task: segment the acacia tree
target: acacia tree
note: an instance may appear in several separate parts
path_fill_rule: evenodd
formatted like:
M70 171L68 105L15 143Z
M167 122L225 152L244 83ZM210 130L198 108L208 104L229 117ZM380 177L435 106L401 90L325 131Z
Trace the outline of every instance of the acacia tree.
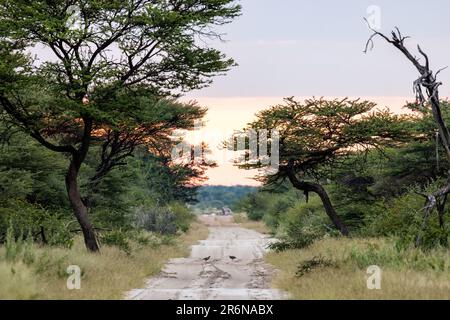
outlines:
M170 109L180 107L172 100L160 100L171 94L200 88L210 83L212 77L228 70L235 63L220 52L207 46L203 38L221 38L212 27L231 22L240 12L240 7L231 0L74 0L52 1L48 0L26 1L4 0L0 2L0 81L0 105L14 123L45 147L53 151L68 155L70 163L66 177L67 192L75 216L80 224L87 249L91 251L99 251L97 240L78 186L78 174L93 142L100 140L103 144L101 161L95 181L128 156L135 146L157 137L156 132L168 133L170 129L187 126L204 111L192 106L176 112ZM35 61L25 53L33 46L41 46L54 55L46 61ZM76 29L67 20L73 17L74 9L77 14ZM162 101L167 105L164 109L156 106ZM182 114L190 115L183 119Z
M343 160L356 153L371 149L399 143L407 137L406 124L406 117L393 115L387 110L374 110L376 104L372 102L346 99L338 100L310 99L302 103L292 98L286 98L284 103L258 113L256 120L248 125L247 129L256 130L277 130L279 137L279 158L280 166L277 173L262 177L263 182L267 184L281 183L288 179L293 187L304 192L307 199L310 192L317 194L321 200L326 213L336 228L344 235L348 235L349 231L336 212L328 194L322 183L329 175L329 168L337 165ZM247 169L268 167L262 162L255 163L242 161L239 167ZM251 152L248 142L246 148L247 158ZM273 138L269 136L270 143Z
M374 43L373 39L377 37L381 38L398 49L415 68L419 74L419 78L414 81L414 91L416 95L416 104L420 106L422 111L427 112L431 112L439 135L439 141L442 145L446 153L448 163L450 163L450 135L449 130L445 122L441 108L441 104L439 92L439 88L443 83L437 80L439 73L446 68L442 68L435 72L431 70L429 57L421 48L418 44L417 49L423 59L423 63L406 47L405 42L409 37L403 35L398 28L391 32L390 37L372 28L368 22L369 27L373 33L367 41L364 53L373 48ZM420 246L422 242L422 233L426 226L432 212L437 209L440 226L444 230L444 217L447 200L450 190L450 171L447 175L447 184L432 194L423 194L426 200L426 204L424 208L424 214L422 228L416 239L416 246ZM446 242L445 238L442 242Z

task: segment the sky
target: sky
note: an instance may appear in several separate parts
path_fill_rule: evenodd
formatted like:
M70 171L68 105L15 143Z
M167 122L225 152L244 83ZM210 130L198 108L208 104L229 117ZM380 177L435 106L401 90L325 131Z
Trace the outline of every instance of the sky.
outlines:
M357 97L377 102L380 107L388 107L399 113L405 102L414 100L412 83L418 76L417 72L398 50L380 39L376 39L373 50L364 55L365 44L371 33L364 21L365 17L383 32L388 34L395 26L399 27L403 34L411 36L406 45L414 51L418 43L430 55L432 69L436 70L450 65L450 0L419 1L415 0L339 0L240 0L243 14L232 23L215 30L223 35L224 42L208 40L206 44L220 50L239 64L225 75L216 77L211 86L184 94L183 101L196 100L201 105L209 109L203 129L198 131L194 140L202 139L209 144L212 151L210 158L218 163L218 167L208 170L208 185L259 185L252 178L258 172L241 170L231 164L232 154L224 155L219 146L234 130L241 129L253 119L255 112L282 102L283 97L295 96L300 100L314 96L331 98L346 97ZM440 79L444 84L441 88L441 97L450 97L450 68L441 73ZM51 58L49 51L36 48L32 50L45 60Z
M209 42L235 60L239 64L225 75L214 79L214 83L210 87L187 93L183 100L196 100L202 105L209 108L205 126L200 133L213 151L213 156L220 162L218 167L208 171L209 180L207 184L233 185L237 184L258 185L252 178L256 172L240 170L227 161L222 161L223 157L217 146L220 137L224 138L234 129L241 129L252 120L255 112L281 102L283 97L294 96L301 100L308 97L361 97L378 103L380 107L387 106L399 113L406 100L413 101L412 83L417 77L417 71L394 47L376 38L372 52L363 53L366 42L371 33L363 19L365 17L374 22L386 34L396 26L406 35L411 36L406 45L414 50L419 42L424 51L429 54L432 68L437 69L450 65L450 0L415 1L407 0L385 1L344 0L340 1L324 0L307 1L291 0L241 0L242 16L218 31L224 34L224 42ZM450 97L450 69L442 72L440 78L444 84L441 88L441 96Z
M393 27L398 26L403 34L411 36L408 44L412 49L418 42L430 55L433 67L440 68L450 64L450 0L413 1L409 0L383 1L345 0L338 1L326 0L241 0L242 16L219 31L226 34L224 43L211 43L216 47L235 59L239 66L230 71L226 76L215 79L215 83L209 88L193 92L191 96L225 97L248 96L281 96L296 95L303 96L320 95L387 96L409 96L411 92L411 82L416 76L416 72L394 47L390 46L378 39L372 52L364 55L363 50L370 33L363 19L368 16L367 9L374 5L379 7L381 31L388 33ZM450 70L441 76L446 84L450 79ZM449 87L441 89L448 93Z

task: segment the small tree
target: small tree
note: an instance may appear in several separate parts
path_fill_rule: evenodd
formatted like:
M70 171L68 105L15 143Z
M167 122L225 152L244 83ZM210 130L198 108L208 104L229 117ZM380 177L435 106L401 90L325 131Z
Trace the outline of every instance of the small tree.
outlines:
M221 38L211 27L231 22L240 13L240 7L231 0L120 0L8 1L0 2L0 105L14 123L45 147L53 151L68 155L70 163L66 177L66 185L69 199L75 215L82 229L86 246L91 251L99 251L97 240L78 186L79 172L93 142L98 141L103 144L102 162L99 166L94 182L129 156L138 144L150 142L176 128L184 128L192 125L192 120L200 117L205 112L199 107L181 105L172 100L162 99L172 93L200 88L210 83L211 77L227 71L235 63L220 52L205 45L201 38ZM53 54L52 60L35 62L26 53L27 49L36 45L43 46Z
M349 231L337 214L328 195L321 182L328 177L327 168L331 168L350 155L370 149L380 148L384 145L395 143L407 135L404 126L405 117L393 115L387 110L374 110L376 104L368 101L352 100L347 99L337 100L311 99L301 103L289 97L283 104L272 107L257 114L257 119L248 125L248 129L258 130L262 129L271 130L277 130L279 135L279 148L280 166L277 173L261 178L267 184L278 183L288 179L295 188L304 192L307 198L310 192L317 194L320 198L327 214L337 229L344 235L348 235ZM240 167L245 169L258 168L263 168L268 165L260 163L241 163ZM251 152L247 145L247 153Z

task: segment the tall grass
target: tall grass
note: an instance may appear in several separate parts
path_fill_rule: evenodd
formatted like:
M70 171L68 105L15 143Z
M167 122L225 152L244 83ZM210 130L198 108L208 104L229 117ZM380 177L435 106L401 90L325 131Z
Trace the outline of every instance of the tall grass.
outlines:
M425 252L414 248L404 249L397 248L393 241L382 239L355 239L327 238L315 243L308 248L269 253L266 257L267 261L275 266L279 271L273 282L274 286L290 293L292 299L450 299L450 251L443 249L438 249ZM382 271L381 290L368 290L367 285L367 266L376 265L380 267ZM322 257L331 263L317 267L300 277L296 273L305 262L311 261L318 256Z
M9 262L0 261L0 299L36 299L39 295L38 284L39 284L32 269L20 262L13 264Z
M35 247L31 250L35 259L28 265L24 263L24 255L19 259L5 259L7 251L6 247L0 247L0 299L121 299L127 290L143 287L145 279L158 273L169 259L188 255L190 245L201 239L207 238L208 229L199 223L194 223L188 232L175 239L172 243L144 244L135 242L131 243L132 250L128 253L115 246L102 246L100 254L91 254L86 251L81 238L76 239L74 246L70 249L62 248L49 248ZM81 270L81 290L68 290L66 285L68 276L66 272L68 265L78 265Z

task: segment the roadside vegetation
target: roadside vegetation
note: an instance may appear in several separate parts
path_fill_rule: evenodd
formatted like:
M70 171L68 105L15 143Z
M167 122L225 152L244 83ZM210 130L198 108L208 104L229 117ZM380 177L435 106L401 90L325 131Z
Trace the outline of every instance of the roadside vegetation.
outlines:
M253 230L263 234L269 234L270 230L265 223L261 221L257 221L249 219L245 213L234 213L233 216L233 222L239 224L241 227Z
M169 259L189 256L190 246L198 241L206 238L208 234L207 228L200 223L194 222L187 233L180 233L175 236L163 236L157 233L143 232L135 235L132 240L127 240L126 250L116 245L103 245L100 249L100 254L91 254L86 251L81 237L77 236L72 247L68 249L60 247L46 247L37 245L27 241L22 243L10 242L0 249L0 298L5 299L123 299L128 290L145 287L145 279L158 274ZM67 268L73 265L80 267L81 273L80 289L69 290L67 286L68 275Z
M118 238L98 234L99 230L111 230L117 233L124 229L144 227L159 229L159 223L177 219L167 206L170 200L192 200L192 183L202 181L206 163L192 163L191 146L175 135L181 131L193 130L195 122L202 119L207 110L195 102L183 103L178 100L180 93L205 87L211 83L211 78L224 73L236 64L233 60L209 45L198 46L197 41L203 37L221 39L221 33L214 28L230 23L240 15L241 7L233 0L213 0L162 2L128 0L107 2L89 1L50 3L46 1L24 2L20 1L2 2L0 8L0 139L15 157L2 159L3 164L0 185L7 203L0 206L14 213L20 212L22 207L37 213L26 216L51 216L55 221L67 224L55 232L47 230L54 225L16 219L13 223L27 226L14 229L18 238L23 230L42 228L41 241L45 244L53 241L70 243L70 232L76 228L81 233L87 250L98 253L101 239ZM137 181L137 190L126 193L128 203L123 202L123 186L139 169L141 181ZM34 57L29 51L36 47L44 48L48 54ZM130 210L139 212L140 220L125 217ZM186 161L176 162L173 150ZM9 187L17 180L21 183L14 190ZM175 199L155 199L153 191L160 196ZM75 7L79 15L73 16L68 12ZM35 152L31 157L26 146L31 146ZM106 227L100 223L115 224L116 228ZM72 214L69 227L67 219L70 210ZM2 214L1 219L8 221L8 214ZM152 202L149 209L146 202L149 197ZM43 161L46 171L40 171ZM29 230L34 238L37 231ZM174 228L163 232L174 233ZM21 204L15 200L24 198ZM30 167L27 159L35 166Z
M120 298L124 291L141 285L144 278L155 274L169 258L182 256L192 241L205 237L205 230L195 223L195 216L188 206L194 202L198 184L206 179L205 171L211 164L194 162L191 156L192 147L178 133L194 130L194 123L204 117L207 109L194 102L182 102L178 99L181 92L203 88L211 83L214 76L222 75L236 64L232 59L208 45L197 46L197 41L203 37L220 38L221 34L215 28L231 22L240 14L240 6L232 0L216 1L212 0L163 2L131 1L83 1L35 2L9 1L0 4L0 298ZM68 265L79 265L82 275L82 289L70 291L66 287ZM184 161L172 156L174 149ZM33 53L33 48L42 48L43 52ZM79 15L72 16L70 12L73 8ZM201 143L202 151L208 147Z
M438 71L430 70L430 59L419 46L418 53L411 53L404 45L406 38L397 29L388 37L374 30L366 46L367 52L378 37L397 48L421 76L414 82L415 102L407 104L409 115L398 115L362 99L310 99L299 101L292 97L257 114L247 129L266 135L270 145L263 147L249 142L248 133L239 131L225 145L232 150L243 144L241 169L269 169L268 161L254 161L255 151L278 147L279 171L259 177L264 187L206 187L199 190L198 185L207 179L205 171L214 164L192 158L198 148L207 152L206 144L191 146L177 134L190 130L205 117L207 109L194 102L180 102L180 94L208 86L214 77L225 73L237 63L202 40L222 39L222 33L214 28L233 22L242 10L235 0L157 1L78 1L80 18L78 29L68 23L68 1L8 1L0 3L0 298L21 299L101 299L122 298L125 291L142 285L144 279L157 273L168 259L185 255L190 244L207 236L207 229L197 223L193 209L205 212L227 206L246 215L235 215L234 221L247 228L274 235L280 240L272 244L267 260L280 269L273 285L289 292L293 298L355 299L360 298L449 298L450 288L450 210L448 204L450 189L450 103L439 96ZM366 269L374 264L383 271L382 289L370 291L366 285ZM74 265L81 268L81 290L67 290L67 268ZM51 58L33 59L31 47L46 48Z
M449 224L450 210L446 208L443 222L436 214L430 216L425 227L423 218L424 200L422 194L433 193L444 182L448 167L445 161L438 161L437 156L445 160L441 150L437 154L435 141L430 134L429 140L415 141L406 144L399 148L384 148L382 153L378 150L370 150L362 154L352 154L338 165L320 168L327 173L327 178L321 180L343 224L347 225L351 238L343 237L330 220L318 195L311 195L307 198L304 193L292 187L287 181L279 185L267 184L256 192L249 194L234 205L236 209L245 213L248 220L264 223L279 241L273 244L266 260L279 270L272 285L290 293L292 299L450 299L450 231ZM368 290L366 282L368 277L367 268L374 265L380 267L382 272L381 290ZM416 126L426 128L430 122L429 117L417 118ZM415 240L420 233L422 241L418 247ZM449 114L446 107L443 115L448 119Z
M425 252L416 248L399 249L391 239L376 238L372 239L355 239L333 238L320 239L310 246L302 249L291 249L280 252L271 252L266 256L266 260L279 270L277 275L273 281L273 286L289 293L291 299L446 299L450 299L450 255L447 248L438 248ZM381 268L381 290L368 290L367 285L368 274L367 267L375 264Z
M279 240L269 246L273 250L266 259L280 270L274 281L275 286L290 293L293 299L450 299L450 210L447 204L450 191L450 139L448 126L450 122L449 101L439 99L440 82L436 79L439 72L430 71L430 58L419 46L418 51L424 62L414 56L405 45L406 38L397 28L388 36L374 30L366 45L366 52L373 48L374 38L380 38L399 50L422 76L413 83L417 101L405 105L409 115L397 116L368 101L343 99L328 100L315 98L301 102L289 97L281 104L258 113L255 120L247 125L250 130L277 130L279 137L279 170L275 173L260 177L264 187L240 200L236 207L247 213L248 218L265 223ZM246 162L244 158L239 165L242 169L269 167L268 162ZM368 285L369 274L382 271L378 289ZM234 149L239 132L227 144ZM249 154L253 152L248 144L245 151Z
M279 270L273 281L273 286L289 293L292 299L450 299L450 251L448 245L450 238L450 230L441 230L437 217L431 218L427 227L423 230L422 212L424 200L418 193L434 190L439 181L427 183L421 188L419 181L412 188L407 181L414 178L405 176L404 192L389 194L392 181L385 176L385 169L391 170L395 165L391 161L405 150L390 150L391 158L383 161L377 155L374 159L384 164L379 172L363 192L352 189L351 201L341 193L347 190L331 183L326 185L332 200L345 223L350 227L351 238L342 237L337 229L333 228L318 196L311 196L307 203L304 195L293 188L285 187L276 193L262 189L239 202L242 210L246 210L248 218L258 224L263 222L269 230L279 241L273 244L265 260ZM367 290L368 268L375 265L381 268L381 290ZM415 246L416 235L422 231L423 243L420 247ZM369 160L367 169L373 170L375 164ZM245 218L238 217L238 221L244 221L244 225L248 224ZM424 172L412 169L413 175ZM371 201L364 198L370 195ZM359 198L366 200L355 201ZM450 211L446 211L447 218ZM444 221L448 224L448 218Z
M89 253L84 246L81 231L70 212L70 207L61 178L67 160L60 155L47 152L29 138L18 132L9 136L8 143L3 144L0 162L0 187L3 191L0 195L0 281L0 297L4 299L113 299L122 298L125 291L143 286L144 279L158 273L166 262L171 258L186 256L190 245L207 237L207 228L196 222L196 217L186 205L195 197L196 188L186 184L193 172L188 165L181 167L165 165L163 159L144 149L137 150L127 166L123 166L104 179L90 197L90 215L95 226L100 248L100 254ZM81 290L68 290L66 284L69 275L67 269L71 264L81 268ZM82 182L88 178L95 164L95 159L88 159L81 175Z
M260 178L265 186L243 198L234 206L251 220L264 222L279 241L269 246L272 250L267 259L281 271L274 281L274 285L291 293L292 298L358 299L363 298L395 299L420 298L448 299L450 295L449 276L450 210L446 204L449 163L446 148L442 146L431 105L407 104L411 114L401 117L377 111L351 121L352 117L371 104L367 102L340 100L310 100L303 103L288 98L284 103L261 112L249 127L255 129L276 126L280 127L280 169L276 174ZM383 273L381 290L369 290L366 283L369 266L378 266ZM442 100L439 107L443 122L450 123L448 101ZM261 163L251 164L243 163L242 169L264 167ZM343 125L339 119L346 119Z

